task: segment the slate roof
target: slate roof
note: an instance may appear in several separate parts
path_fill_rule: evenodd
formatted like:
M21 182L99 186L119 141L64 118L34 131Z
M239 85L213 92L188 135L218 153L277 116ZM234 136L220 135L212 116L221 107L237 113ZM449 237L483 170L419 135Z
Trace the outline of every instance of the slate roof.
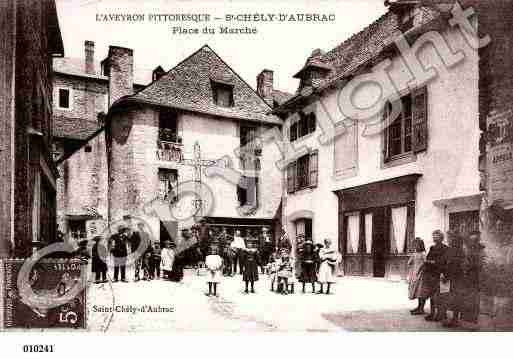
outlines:
M205 45L180 63L156 81L132 96L121 99L121 101L130 100L189 111L198 112L222 117L282 125L282 120L273 115L268 115L272 110L262 98L207 45ZM214 101L212 82L217 82L233 86L234 106L229 107L218 106Z
M299 73L312 63L319 67L322 63L327 68L331 68L331 70L316 86L315 90L321 90L329 87L341 79L348 78L355 73L356 70L370 61L376 58L386 49L390 47L401 33L400 28L399 17L394 11L388 11L368 26L341 43L333 49L325 53L318 52L317 49L315 56L310 56ZM408 34L417 32L421 29L424 32L441 27L441 14L439 10L431 6L422 6L420 20L418 25L405 33L403 34L408 37ZM299 92L290 100L293 101L304 97ZM412 3L412 0L396 0L396 2L407 3Z
M99 61L95 61L95 74L87 74L85 71L85 60L81 58L63 57L61 58L53 58L53 71L59 73L83 77L104 80L108 81L108 77L101 75L101 64ZM134 85L145 86L152 82L152 70L134 68Z
M60 116L55 116L53 119L53 136L56 138L63 138L79 140L85 140L95 133L96 131L100 129L98 122L94 121L87 121L80 118L72 118Z
M293 97L294 95L290 93L275 89L273 89L272 93L273 101L279 105L283 104L284 103Z

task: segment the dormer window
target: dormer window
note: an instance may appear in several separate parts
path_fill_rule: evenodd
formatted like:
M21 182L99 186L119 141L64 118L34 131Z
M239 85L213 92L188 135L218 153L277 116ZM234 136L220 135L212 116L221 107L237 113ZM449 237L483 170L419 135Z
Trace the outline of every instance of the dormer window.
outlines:
M226 107L234 107L233 89L233 85L222 83L212 81L212 86L214 103L219 106Z
M412 8L405 11L402 16L401 19L400 29L402 33L409 31L412 27L413 29L414 23L415 10L416 9Z

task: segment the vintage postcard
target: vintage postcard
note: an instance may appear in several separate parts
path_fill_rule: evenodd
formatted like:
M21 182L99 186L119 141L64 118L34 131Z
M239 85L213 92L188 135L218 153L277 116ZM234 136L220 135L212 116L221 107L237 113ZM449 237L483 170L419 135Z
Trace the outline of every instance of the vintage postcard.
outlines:
M332 0L320 1L134 0L0 0L0 297L0 328L6 333L221 333L462 332L507 331L513 330L513 2L508 0ZM23 353L54 351L52 347L26 344Z

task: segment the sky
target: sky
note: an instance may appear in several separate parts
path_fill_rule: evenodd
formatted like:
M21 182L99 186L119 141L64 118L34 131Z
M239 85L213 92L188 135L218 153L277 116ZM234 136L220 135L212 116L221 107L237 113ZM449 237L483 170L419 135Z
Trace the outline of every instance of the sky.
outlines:
M274 70L274 88L294 93L299 82L292 77L303 65L313 50L319 48L327 52L355 33L359 31L386 12L383 0L326 0L316 1L294 0L252 0L229 1L225 0L196 1L190 0L56 0L66 57L84 57L83 45L85 40L95 41L95 60L101 60L106 57L110 44L134 49L135 68L150 70L160 65L167 71L206 43L245 80L255 89L257 75L264 68ZM331 22L247 22L225 21L227 15L263 14L295 14L300 13L335 14L335 20ZM148 14L208 14L213 18L223 18L206 23L184 22L165 22L155 23L148 20ZM145 14L145 21L97 21L97 14ZM244 34L230 35L217 33L220 26L257 28L257 34ZM198 28L200 34L173 34L172 27ZM216 28L216 34L202 34L201 30L206 26Z

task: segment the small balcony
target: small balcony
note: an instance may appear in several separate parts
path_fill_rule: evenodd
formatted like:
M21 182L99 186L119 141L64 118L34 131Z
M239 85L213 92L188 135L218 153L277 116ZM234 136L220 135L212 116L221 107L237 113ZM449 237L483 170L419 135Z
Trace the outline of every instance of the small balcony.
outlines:
M183 157L183 146L181 137L177 135L177 133L164 128L159 130L159 139L157 142L157 147L158 147L156 152L157 160L161 161L178 162L182 161Z

